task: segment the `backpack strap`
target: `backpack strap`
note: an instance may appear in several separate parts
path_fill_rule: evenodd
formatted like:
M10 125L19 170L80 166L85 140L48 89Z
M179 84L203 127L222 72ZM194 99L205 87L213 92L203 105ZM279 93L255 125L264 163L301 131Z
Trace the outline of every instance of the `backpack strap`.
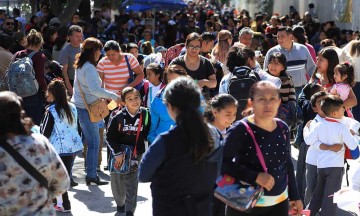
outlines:
M39 52L40 51L32 51L29 55L28 53L28 56L31 60L32 58L35 54Z

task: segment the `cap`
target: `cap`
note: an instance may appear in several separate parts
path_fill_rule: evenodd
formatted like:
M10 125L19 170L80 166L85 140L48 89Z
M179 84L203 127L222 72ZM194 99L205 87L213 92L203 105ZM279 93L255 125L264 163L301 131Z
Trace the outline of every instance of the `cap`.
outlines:
M169 20L168 25L176 25L176 22L173 20Z
M61 23L59 19L60 18L55 17L53 18L49 21L49 26L52 26L57 24L61 24Z
M162 46L159 46L155 48L154 52L157 53L168 50L166 48Z

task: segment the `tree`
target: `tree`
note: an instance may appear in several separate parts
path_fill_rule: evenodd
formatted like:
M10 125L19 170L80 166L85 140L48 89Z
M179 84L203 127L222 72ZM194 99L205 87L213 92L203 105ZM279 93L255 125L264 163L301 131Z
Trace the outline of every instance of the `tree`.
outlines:
M81 2L81 0L69 0L65 3L65 7L61 4L62 2L58 0L50 0L50 8L53 15L59 18L59 19L62 24L69 23L71 20L72 16L77 10L78 9Z
M259 8L259 11L263 13L265 12L269 15L271 15L273 11L273 8L274 0L247 0L248 3L252 3L258 6L257 8Z

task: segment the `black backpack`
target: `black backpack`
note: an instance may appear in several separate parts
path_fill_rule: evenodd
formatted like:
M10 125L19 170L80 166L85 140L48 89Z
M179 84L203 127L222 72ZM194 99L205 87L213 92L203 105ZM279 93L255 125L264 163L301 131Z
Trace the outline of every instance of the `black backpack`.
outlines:
M256 73L251 69L249 67L243 66L239 66L241 67L236 67L230 75L230 78L228 88L228 94L232 95L238 102L238 105L236 121L242 118L241 114L243 110L247 107L247 101L249 96L249 92L252 85L260 80L260 78L257 73Z

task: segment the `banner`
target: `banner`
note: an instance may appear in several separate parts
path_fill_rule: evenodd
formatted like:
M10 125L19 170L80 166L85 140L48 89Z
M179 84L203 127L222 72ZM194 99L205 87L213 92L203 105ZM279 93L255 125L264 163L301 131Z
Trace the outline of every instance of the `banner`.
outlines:
M334 6L335 10L335 20L338 22L352 22L352 0L335 0Z

